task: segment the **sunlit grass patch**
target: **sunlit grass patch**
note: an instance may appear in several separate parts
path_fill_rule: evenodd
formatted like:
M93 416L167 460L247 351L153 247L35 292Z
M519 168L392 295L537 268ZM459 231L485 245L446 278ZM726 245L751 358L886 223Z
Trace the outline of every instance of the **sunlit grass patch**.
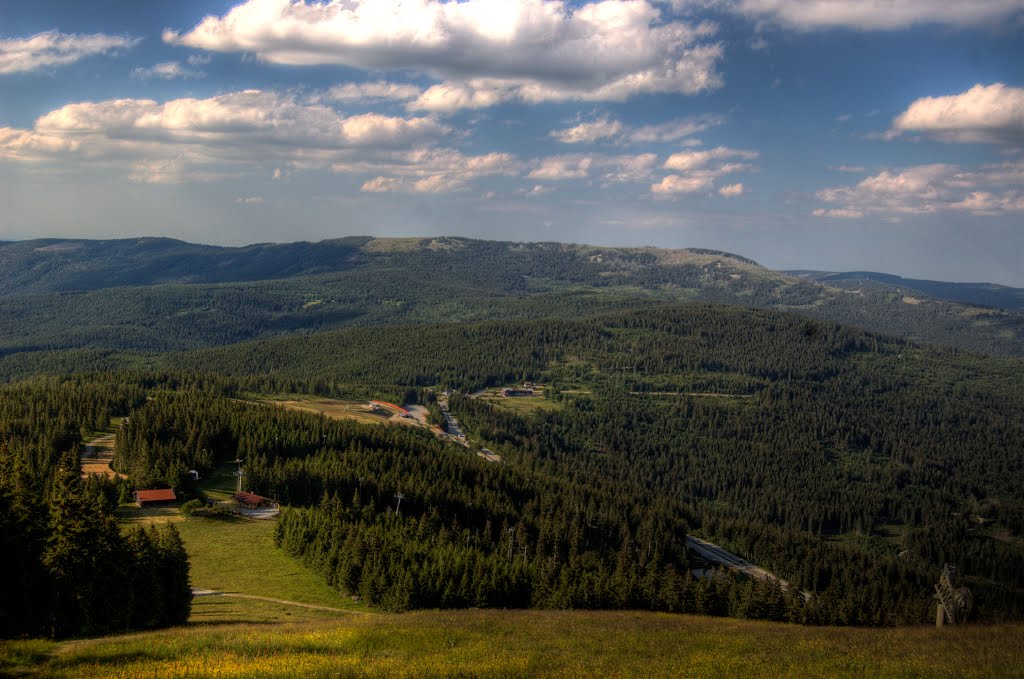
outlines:
M1021 676L1024 672L1024 627L1000 627L872 629L818 628L728 619L631 612L468 611L425 611L400 615L352 616L338 620L276 625L230 625L186 628L70 644L43 668L45 676L316 677L353 676L431 677L468 676L495 677L813 677L836 676L881 677L968 677Z
M362 608L329 586L323 580L272 544L275 521L195 516L176 525L188 551L191 567L191 579L193 586L226 592L249 594L336 608ZM193 619L200 613L212 613L214 604L200 603L203 597L195 599ZM205 622L217 617L206 615Z
M26 669L30 666L42 663L56 647L56 643L46 640L31 639L27 640L0 640L0 676L15 676L20 673L18 669Z

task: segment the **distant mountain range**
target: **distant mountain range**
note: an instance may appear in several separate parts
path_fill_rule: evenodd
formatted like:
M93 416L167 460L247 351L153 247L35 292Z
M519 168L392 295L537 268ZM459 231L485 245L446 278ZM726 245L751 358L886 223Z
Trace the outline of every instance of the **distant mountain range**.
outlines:
M902 279L900 284L839 274L771 271L739 255L704 249L619 248L551 243L512 243L453 238L383 239L352 237L320 242L217 247L159 238L97 241L53 239L0 243L0 356L17 354L25 366L56 351L160 353L216 346L260 338L348 327L512 319L566 318L649 305L694 301L782 310L933 344L1004 356L1024 356L1024 322L1018 290L989 285L999 296L982 297L983 285L951 302L951 290L970 290L971 285L932 283L931 293Z
M1015 311L1024 311L1024 289L989 283L959 283L906 278L890 274L866 271L842 272L828 272L808 270L791 270L784 273L824 283L846 283L864 281L872 281L903 289L922 293L929 296L970 305L995 307Z

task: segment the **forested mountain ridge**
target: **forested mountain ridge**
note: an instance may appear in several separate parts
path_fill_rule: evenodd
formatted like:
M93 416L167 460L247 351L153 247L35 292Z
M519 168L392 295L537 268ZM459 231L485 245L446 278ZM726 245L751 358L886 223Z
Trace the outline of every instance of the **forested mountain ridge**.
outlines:
M0 268L5 274L0 283L0 296L34 293L64 292L166 284L203 284L285 278L327 271L345 270L361 244L370 239L362 238L323 241L319 243L258 244L234 248L193 244L169 238L139 238L112 240L84 240L46 239L0 243Z
M784 273L828 284L855 285L859 282L872 281L896 288L920 293L940 299L970 305L994 307L1019 312L1024 310L1024 289L990 283L963 283L907 278L890 274L867 271L833 272L802 270L791 270Z
M575 316L658 303L692 300L785 310L936 344L1001 355L1024 355L1024 314L957 304L919 295L911 297L882 285L852 287L819 283L768 270L741 256L701 249L616 248L552 243L510 243L451 238L376 239L356 237L331 241L223 248L159 239L108 241L31 241L0 244L0 355L84 348L111 351L160 352L223 345L256 338L352 326Z

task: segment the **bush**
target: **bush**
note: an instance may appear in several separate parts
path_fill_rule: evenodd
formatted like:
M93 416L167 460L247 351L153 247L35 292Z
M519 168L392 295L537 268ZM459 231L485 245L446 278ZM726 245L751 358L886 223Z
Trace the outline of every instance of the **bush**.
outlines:
M184 503L180 508L180 512L183 516L188 517L192 516L196 511L205 507L205 503L199 499L193 499Z

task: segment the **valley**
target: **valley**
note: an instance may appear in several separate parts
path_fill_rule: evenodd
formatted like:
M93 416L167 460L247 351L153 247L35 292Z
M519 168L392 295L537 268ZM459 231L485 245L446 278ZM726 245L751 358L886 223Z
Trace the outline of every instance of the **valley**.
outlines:
M676 299L658 286L568 291L551 282L510 273L511 288L418 286L415 299L363 308L359 323L212 335L204 324L165 315L163 304L139 306L147 323L125 325L163 338L159 344L97 328L100 345L7 352L0 394L0 430L11 479L58 475L65 452L87 442L76 502L101 508L129 541L181 541L195 589L188 626L137 638L150 649L101 673L250 671L252 656L209 652L235 631L259 640L276 672L323 672L325 653L358 673L450 673L453 663L493 673L481 640L499 633L514 666L534 669L553 649L530 639L559 619L561 653L550 671L574 666L630 676L637 668L621 650L596 651L589 640L624 625L654 644L652 675L670 675L673 662L703 667L701 639L728 632L743 640L731 654L714 645L717 662L749 663L746 646L778 653L777 635L813 649L830 636L817 626L887 629L845 634L849 672L919 674L912 656L896 654L893 666L869 657L879 643L911 648L935 619L934 584L944 563L954 565L973 595L979 648L1016 633L1024 608L1024 517L1019 506L1024 368L1017 357L976 354L776 309ZM752 288L769 297L792 284L746 260L714 252L599 252L572 246L570 255L607 268L601 278L666 276L657 266L696 267L727 287L743 277L784 288ZM137 641L117 637L45 647L40 656L8 643L5 654L29 654L18 673L73 677L101 671L104 656ZM424 256L439 268L453 251L417 241L371 243L365 256L397 258L390 276ZM61 501L43 485L3 481L0 501L55 516ZM281 505L280 517L256 522L231 512L238 466L244 468L243 489ZM252 284L277 296L326 274L310 279L270 279L233 289L258 318L267 308ZM14 522L9 529L27 558L48 553L43 528ZM841 667L810 653L778 657L772 675ZM178 504L140 509L130 504L132 490L174 488ZM950 676L968 674L957 635L928 641L951 655ZM899 307L935 315L939 302L895 292ZM508 245L454 241L445 246L500 257ZM214 289L144 280L130 290L194 290L204 296ZM404 639L388 656L351 648L376 648L384 637ZM82 628L86 636L118 632L114 622ZM312 314L331 308L331 296L317 293ZM453 646L437 635L437 625L458 629ZM96 539L77 548L102 564ZM312 654L300 649L310 635L325 641ZM179 323L179 341L163 333L163 323ZM190 499L201 509L185 517L177 506ZM547 250L529 247L522 267ZM150 525L178 537L147 537ZM187 646L202 649L191 661L180 655ZM560 268L567 250L553 249Z

